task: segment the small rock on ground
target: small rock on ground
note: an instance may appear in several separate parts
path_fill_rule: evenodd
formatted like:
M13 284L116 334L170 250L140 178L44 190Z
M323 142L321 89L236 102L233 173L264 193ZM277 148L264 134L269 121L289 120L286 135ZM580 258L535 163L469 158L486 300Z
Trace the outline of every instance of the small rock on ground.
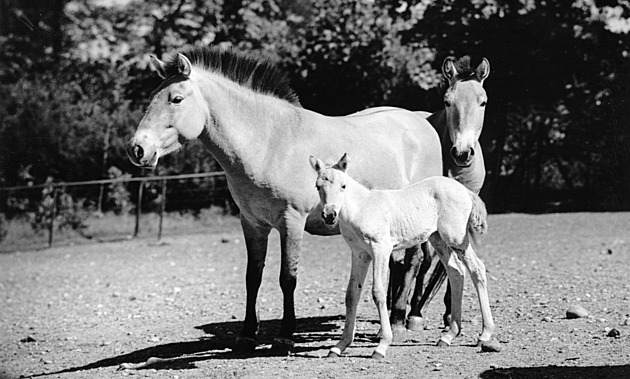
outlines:
M581 306L579 305L572 305L567 309L566 314L567 319L583 318L588 317L588 311Z

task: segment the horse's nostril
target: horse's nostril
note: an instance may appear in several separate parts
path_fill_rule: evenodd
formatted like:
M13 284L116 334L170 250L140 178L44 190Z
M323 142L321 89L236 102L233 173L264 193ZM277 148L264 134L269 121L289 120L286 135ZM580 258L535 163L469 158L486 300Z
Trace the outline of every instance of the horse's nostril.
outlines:
M474 156L475 153L474 148L470 148L469 155L470 157Z
M133 151L134 155L137 159L139 159L143 158L144 154L143 148L141 146L137 145L133 147Z

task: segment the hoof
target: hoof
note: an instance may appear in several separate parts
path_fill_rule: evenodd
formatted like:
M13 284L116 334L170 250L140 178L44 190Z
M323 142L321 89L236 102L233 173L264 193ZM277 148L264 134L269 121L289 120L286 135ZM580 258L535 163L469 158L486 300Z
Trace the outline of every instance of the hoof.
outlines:
M446 342L441 339L437 342L436 346L441 348L445 348L450 346L450 344Z
M484 352L500 352L502 348L502 347L499 341L495 339L492 339L488 341L479 341L478 343L481 347L481 351Z
M254 351L256 349L257 345L257 340L253 338L247 337L237 337L235 346L232 350L233 352L241 354L246 353L250 353Z
M374 351L371 356L372 359L384 359L385 357L384 355L376 351Z
M329 358L339 358L341 354L340 348L334 347L332 348L331 348L327 356Z
M273 351L278 353L279 354L286 355L290 354L293 350L294 346L294 341L290 339L281 337L276 337L273 342L272 349Z
M402 327L398 327L398 328L392 330L393 335L392 339L392 343L403 343L406 339L406 335L407 331L406 328Z
M423 319L422 317L414 316L410 316L408 319L407 325L407 329L413 331L422 331L423 329Z

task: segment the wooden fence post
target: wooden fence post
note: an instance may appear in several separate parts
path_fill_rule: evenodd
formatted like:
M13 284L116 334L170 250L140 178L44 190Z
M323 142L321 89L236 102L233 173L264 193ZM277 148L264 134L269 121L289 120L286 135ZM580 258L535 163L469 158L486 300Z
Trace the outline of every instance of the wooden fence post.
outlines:
M138 236L139 230L139 224L141 211L144 182L146 182L143 180L139 182L138 197L136 208L135 223L134 235L133 236L134 238Z
M49 227L49 229L48 248L52 247L53 242L54 226L54 221L56 217L57 211L57 207L58 191L56 187L54 187L53 190L53 196L52 194L53 202L51 212L51 217Z
M161 240L163 225L163 218L165 210L166 200L166 196L167 180L163 178L162 183L162 193L161 204L159 214L159 225L157 241L159 242Z

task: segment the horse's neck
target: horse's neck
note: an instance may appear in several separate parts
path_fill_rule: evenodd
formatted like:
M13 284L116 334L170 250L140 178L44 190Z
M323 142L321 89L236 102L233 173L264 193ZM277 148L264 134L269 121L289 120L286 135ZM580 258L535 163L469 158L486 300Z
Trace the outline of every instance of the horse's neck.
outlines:
M218 75L210 73L202 77L199 87L210 109L210 124L206 126L206 133L202 133L201 139L214 157L228 174L243 172L247 174L259 170L272 139L277 133L279 129L290 127L295 116L298 108L285 101L266 95L254 92Z

